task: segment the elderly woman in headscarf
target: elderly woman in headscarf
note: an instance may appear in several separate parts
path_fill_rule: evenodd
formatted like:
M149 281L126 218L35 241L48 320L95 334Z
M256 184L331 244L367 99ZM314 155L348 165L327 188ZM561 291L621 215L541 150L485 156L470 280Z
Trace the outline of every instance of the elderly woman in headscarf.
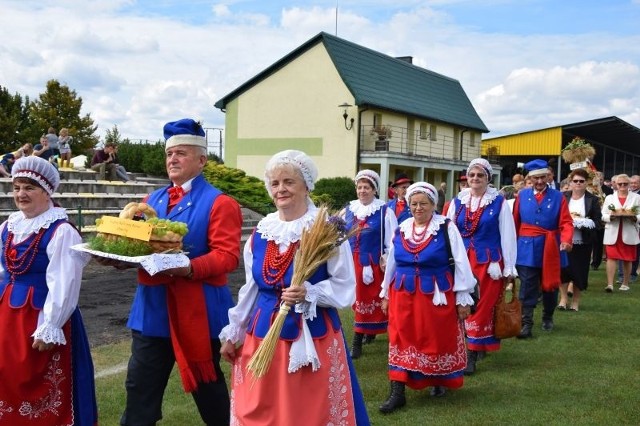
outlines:
M465 374L470 375L475 372L478 356L486 352L499 351L501 341L495 337L494 310L506 281L512 281L517 274L515 267L517 249L515 227L511 208L499 190L489 185L492 175L492 168L488 161L480 157L471 161L467 170L468 188L460 192L455 199L447 215L456 225L461 235L474 274L479 281L479 292L481 296L474 313L465 320L468 353Z
M384 263L391 245L393 234L398 225L395 212L377 197L380 184L380 177L375 171L366 169L358 172L354 180L356 188L357 199L350 202L343 212L347 225L355 231L350 241L355 266L356 294L356 300L353 306L354 312L354 335L351 351L352 358L357 359L362 355L362 344L370 342L378 334L386 333L388 320L386 315L381 308L381 300L378 294L384 271Z
M300 246L301 235L315 222L318 211L309 196L314 187L317 176L317 168L309 157L301 151L287 150L274 155L266 165L265 179L266 187L278 210L266 216L260 221L244 249L246 283L239 291L238 304L229 311L229 324L220 332L222 358L232 363L231 424L254 425L298 425L311 418L314 424L369 424L363 399L345 343L338 310L349 306L354 302L353 267L350 246L346 241L338 247L338 253L318 268L303 286L291 286L295 255ZM263 340L279 310L281 302L296 307L288 312L276 346L274 357L266 375L255 381L247 371L249 361Z
M460 233L450 220L435 212L439 194L434 186L425 182L416 182L408 188L406 197L413 216L402 223L394 234L380 294L383 299L383 310L389 314L389 348L388 373L392 388L388 398L378 409L383 413L391 413L406 404L405 385L417 390L432 386L431 396L443 396L446 388L459 388L463 386L466 351L462 321L469 315L473 300L471 294L475 286L475 282Z
M38 157L29 156L18 159L12 169L13 194L15 203L19 211L12 213L0 227L2 243L0 297L0 374L2 381L0 396L0 419L8 425L24 424L26 418L29 425L94 425L97 419L93 366L87 338L78 306L78 302L83 268L91 257L71 250L72 246L82 242L80 234L69 222L65 209L53 206L52 196L59 184L59 173L49 162Z

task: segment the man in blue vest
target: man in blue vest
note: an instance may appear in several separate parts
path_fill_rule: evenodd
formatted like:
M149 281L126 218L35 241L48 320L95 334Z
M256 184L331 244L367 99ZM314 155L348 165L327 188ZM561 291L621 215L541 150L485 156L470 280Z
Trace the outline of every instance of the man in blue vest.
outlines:
M516 267L521 283L519 296L522 306L522 328L518 338L532 338L533 316L541 290L543 303L542 330L549 331L553 329L553 314L557 304L558 290L561 283L560 267L566 267L568 262L567 257L559 255L561 251L570 251L572 247L573 233L573 222L566 199L561 192L551 188L547 185L548 165L544 160L534 160L523 165L533 183L533 187L520 190L514 204L513 213L517 236L517 256Z
M227 274L236 269L239 263L242 217L238 203L208 183L202 175L202 171L207 162L207 146L204 129L192 119L183 119L164 125L166 168L171 184L150 194L146 202L156 210L158 217L187 223L189 231L184 237L183 246L188 253L188 266L174 268L151 276L142 269L138 269L138 285L128 323L132 331L131 355L125 384L127 392L126 408L121 418L121 425L153 425L162 418L161 409L163 396L173 365L177 363L185 392L191 392L202 419L206 425L228 425L230 420L230 401L224 376L220 366L220 343L218 336L223 326L228 324L227 310L234 305L227 283Z

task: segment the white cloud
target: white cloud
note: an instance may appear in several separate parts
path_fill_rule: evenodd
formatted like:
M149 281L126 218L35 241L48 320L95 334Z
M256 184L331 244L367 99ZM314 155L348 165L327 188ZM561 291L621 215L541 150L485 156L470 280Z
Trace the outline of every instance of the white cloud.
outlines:
M0 0L0 85L33 99L45 89L46 81L55 77L83 97L83 113L89 113L100 127L99 134L117 124L123 136L154 140L160 137L163 123L186 115L202 119L207 127L223 127L225 115L213 107L213 103L319 32L335 33L335 1L318 0L307 3L250 1L188 2L193 11L202 6L196 23L181 15L183 2L144 3L151 0L100 0L88 2L76 0ZM640 36L616 34L614 26L609 32L590 33L588 28L578 28L568 35L558 34L530 33L488 32L459 24L449 6L464 10L464 1L358 0L339 3L338 36L393 56L414 56L414 64L459 80L487 126L492 130L490 136L615 115L635 125L640 125ZM513 4L508 0L489 2L487 15L474 17L476 23L490 19L490 10L497 4ZM158 10L148 11L146 5L171 8L174 15L161 16Z

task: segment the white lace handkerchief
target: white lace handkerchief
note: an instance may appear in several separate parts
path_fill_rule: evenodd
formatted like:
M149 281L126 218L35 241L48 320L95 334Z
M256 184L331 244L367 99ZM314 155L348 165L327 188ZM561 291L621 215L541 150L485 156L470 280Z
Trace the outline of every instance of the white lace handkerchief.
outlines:
M302 334L299 339L293 342L290 351L290 357L288 369L288 373L293 373L301 368L310 364L314 372L320 368L320 362L314 343L313 338L307 325L306 321L302 321Z
M191 260L183 253L168 254L156 253L149 255L131 257L97 251L89 248L87 242L70 247L74 250L91 254L97 256L134 264L139 264L150 275L154 275L160 272L170 269L182 267L187 267Z

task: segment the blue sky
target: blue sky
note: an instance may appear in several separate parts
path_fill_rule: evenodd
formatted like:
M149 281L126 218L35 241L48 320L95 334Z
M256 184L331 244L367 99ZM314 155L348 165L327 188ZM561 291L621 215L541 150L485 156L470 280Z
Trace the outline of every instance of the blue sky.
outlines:
M83 113L89 113L99 127L99 134L117 124L124 137L158 140L164 122L185 116L202 119L207 127L224 127L224 114L213 107L214 102L319 32L336 33L336 0L301 1L109 0L0 0L0 86L33 98L43 91L47 80L54 78L74 89L83 99ZM615 115L640 128L640 0L426 0L338 0L338 36L392 56L414 56L414 64L459 80L490 131L485 138Z

